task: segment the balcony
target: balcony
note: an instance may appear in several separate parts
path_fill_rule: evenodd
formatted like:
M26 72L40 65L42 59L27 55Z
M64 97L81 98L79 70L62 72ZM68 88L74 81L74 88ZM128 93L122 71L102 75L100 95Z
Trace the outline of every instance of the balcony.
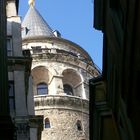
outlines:
M55 108L60 109L65 109L70 110L81 111L87 113L88 113L89 107L89 101L84 99L82 99L79 97L72 96L66 95L44 95L40 96L34 96L35 106L35 110L50 109L54 109L52 108L57 109Z

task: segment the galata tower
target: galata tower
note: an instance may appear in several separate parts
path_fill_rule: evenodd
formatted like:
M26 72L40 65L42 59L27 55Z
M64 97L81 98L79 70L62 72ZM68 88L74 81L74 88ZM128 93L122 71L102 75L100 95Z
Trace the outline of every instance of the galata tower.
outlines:
M29 0L29 8L27 13L22 23L22 46L23 50L30 50L32 58L31 75L32 73L32 82L34 101L35 115L44 115L44 126L41 137L41 140L89 140L89 86L88 82L90 78L97 77L100 73L99 71L88 54L83 48L73 42L72 42L61 37L61 34L56 30L53 31L37 10L35 7L33 0Z

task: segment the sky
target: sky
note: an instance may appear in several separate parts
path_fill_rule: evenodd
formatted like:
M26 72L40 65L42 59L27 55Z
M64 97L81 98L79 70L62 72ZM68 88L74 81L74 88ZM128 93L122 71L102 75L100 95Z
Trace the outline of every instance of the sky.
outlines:
M61 34L62 38L68 39L69 40L81 46L82 48L86 50L93 60L97 67L102 70L102 39L102 33L99 31L94 29L93 26L93 16L94 18L93 11L93 0L35 0L35 6L42 16L53 30L58 30ZM21 16L22 21L27 12L29 7L28 2L28 0L19 0L19 16Z

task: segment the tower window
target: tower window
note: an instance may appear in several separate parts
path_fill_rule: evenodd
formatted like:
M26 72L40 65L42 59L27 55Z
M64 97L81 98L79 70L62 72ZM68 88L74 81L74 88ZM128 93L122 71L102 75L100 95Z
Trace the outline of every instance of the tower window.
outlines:
M37 86L37 95L44 95L48 94L48 85L45 83L39 83Z
M49 118L46 118L45 121L45 128L50 128L50 123Z
M77 130L81 131L82 129L82 124L80 120L78 120L76 126L77 124Z
M64 92L68 95L73 95L73 90L71 86L67 84L64 84Z

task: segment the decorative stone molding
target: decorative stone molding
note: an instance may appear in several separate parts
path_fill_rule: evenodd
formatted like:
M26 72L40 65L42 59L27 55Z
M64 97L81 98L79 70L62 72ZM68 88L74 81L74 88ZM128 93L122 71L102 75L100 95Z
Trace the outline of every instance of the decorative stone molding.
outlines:
M73 65L80 67L84 69L89 73L92 75L96 76L99 75L100 72L96 69L96 67L89 64L88 64L86 60L84 61L85 60L81 60L77 57L73 56L70 54L60 54L56 53L58 54L48 53L44 53L46 54L34 54L32 55L33 59L33 62L38 62L42 60L43 62L43 60L47 60L57 62L65 63Z
M34 96L35 106L35 110L49 109L52 108L58 108L70 110L81 111L88 114L89 113L88 109L89 111L89 101L84 99L79 98L74 96L56 95L49 95L45 96Z
M40 36L36 37L31 37L25 38L22 40L23 46L28 44L31 43L38 43L36 42L48 43L52 44L53 47L55 44L62 46L64 45L68 48L70 48L70 50L74 50L75 52L79 52L79 54L80 54L86 58L92 59L91 58L87 52L81 47L77 44L71 41L67 40L63 38L53 37L47 37Z

